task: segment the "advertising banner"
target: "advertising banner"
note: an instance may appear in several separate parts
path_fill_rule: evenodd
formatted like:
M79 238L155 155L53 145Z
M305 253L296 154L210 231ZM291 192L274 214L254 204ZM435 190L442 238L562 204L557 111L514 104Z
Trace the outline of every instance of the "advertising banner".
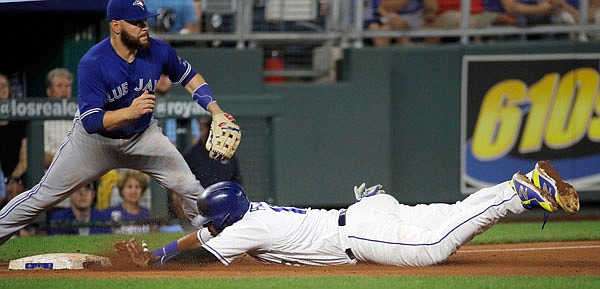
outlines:
M564 178L573 184L578 191L600 191L600 102L598 98L600 54L536 54L532 55L489 55L467 56L463 58L462 75L461 190L464 194L510 179L515 172L528 173L538 160L549 160L558 170Z

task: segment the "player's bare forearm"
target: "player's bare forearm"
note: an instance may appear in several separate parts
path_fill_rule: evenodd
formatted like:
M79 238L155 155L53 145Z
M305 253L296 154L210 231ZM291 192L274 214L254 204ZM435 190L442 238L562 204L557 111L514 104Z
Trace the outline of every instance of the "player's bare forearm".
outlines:
M216 101L207 106L207 110L212 114L210 115L214 115L218 113L222 113L224 112L220 107Z
M194 231L180 238L177 242L179 250L182 251L197 248L198 248L202 245L198 239L197 235L197 231Z
M147 91L145 91L142 95L134 99L130 106L128 107L112 111L106 111L103 120L103 125L105 130L109 131L114 130L126 123L133 120L138 118L147 113L152 113L155 105L155 96Z
M127 112L128 108L124 108L122 109L111 111L107 111L104 116L103 120L103 124L104 128L108 131L111 131L116 129L126 123L132 120L133 119L128 116L131 115Z
M185 86L186 91L191 94L201 85L206 83L206 81L200 74L196 74Z

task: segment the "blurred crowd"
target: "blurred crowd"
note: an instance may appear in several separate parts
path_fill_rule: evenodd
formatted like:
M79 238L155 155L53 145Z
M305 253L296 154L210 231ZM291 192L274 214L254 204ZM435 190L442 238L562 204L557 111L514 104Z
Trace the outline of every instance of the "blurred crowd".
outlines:
M462 29L461 0L364 0L360 1L304 0L252 0L250 6L252 32L308 32L321 33L332 30L352 31L361 26L363 41L357 45L370 46L411 45L430 45L459 42L460 36L439 36L439 30ZM515 27L524 28L549 25L573 26L584 20L588 24L594 25L600 22L600 0L588 0L587 15L580 15L580 0L470 0L469 15L465 22L468 28L481 29L504 27ZM237 13L245 1L203 0L171 0L165 1L147 0L148 6L161 12L160 16L149 25L154 31L178 34L235 33L240 20ZM258 44L264 49L264 69L272 74L265 77L266 83L278 83L290 80L308 81L335 78L332 65L322 67L337 55L335 51L331 54L318 43L282 42L272 41ZM494 34L490 32L469 37L470 42L526 41L531 40L573 39L600 40L600 33L595 31L586 33L566 32L555 32L507 34ZM187 41L179 40L170 44L216 47L233 47L239 44L236 40ZM310 76L279 76L278 70L300 70L329 71L329 75L314 78ZM430 34L425 30L436 30L436 36L414 36L380 37L394 31L405 32L419 31L423 35ZM357 9L362 9L362 19L358 16ZM362 25L355 25L356 21L362 21ZM361 2L363 7L354 7Z
M586 17L589 24L598 23L600 14L599 5L600 1L596 0L589 1L588 15L579 15L579 0L471 0L469 9L470 14L467 22L469 28L482 29L501 26L530 27L538 25L576 25L581 17ZM365 2L365 21L366 29L372 31L390 30L453 29L460 28L462 23L461 6L461 0L371 0ZM372 42L373 46L383 46L391 44L411 44L411 39L402 38L398 39L380 38L374 38ZM546 35L520 36L512 36L513 39L525 40L533 38L574 38L574 35L566 34L544 34ZM477 42L489 40L505 40L505 36L474 37L473 41ZM428 43L437 43L445 41L456 41L456 39L443 39L432 37L423 40Z
M471 0L468 27L480 29L501 26L529 27L539 25L573 25L579 23L580 17L585 17L588 24L596 24L600 19L600 0L588 0L588 15L579 15L580 0ZM375 31L437 29L452 29L461 27L461 0L362 0L364 30ZM147 4L151 10L157 10L162 14L149 25L156 31L183 34L193 34L207 32L235 32L235 10L241 9L239 1L181 0L147 0ZM333 0L298 0L284 1L252 0L252 26L254 31L317 31L326 29L326 20L333 12ZM369 44L377 46L393 44L408 44L418 41L424 41L428 43L438 43L445 40L436 38L420 39L397 38L399 39L374 38ZM350 18L354 17L355 1L343 1L342 5L349 5ZM295 11L298 15L294 18L285 15L286 11ZM274 7L278 8L280 13L275 16ZM474 41L487 40L479 37Z

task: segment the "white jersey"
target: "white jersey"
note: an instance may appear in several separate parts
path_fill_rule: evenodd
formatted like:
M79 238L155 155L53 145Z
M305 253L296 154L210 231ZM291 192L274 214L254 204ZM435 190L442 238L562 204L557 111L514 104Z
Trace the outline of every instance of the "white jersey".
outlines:
M276 263L288 265L332 265L353 264L357 261L349 258L345 251L344 241L340 239L340 229L338 225L339 211L304 208L278 207L262 202L252 202L250 209L241 220L226 228L216 237L212 238L206 228L199 230L197 235L203 247L217 257L223 264L228 265L237 257L241 256L245 253L265 263Z
M507 181L493 187L485 188L454 204L443 204L439 203L411 206L400 204L393 196L386 194L379 194L363 198L345 211L345 222L337 223L341 212L337 210L315 210L272 206L266 203L252 203L249 211L241 220L226 228L216 237L211 239L207 229L200 230L198 236L203 247L213 254L226 266L244 253L264 262L292 265L330 265L353 264L357 261L400 266L423 266L435 264L445 260L461 246L488 228L509 212L519 214L526 211L517 195Z

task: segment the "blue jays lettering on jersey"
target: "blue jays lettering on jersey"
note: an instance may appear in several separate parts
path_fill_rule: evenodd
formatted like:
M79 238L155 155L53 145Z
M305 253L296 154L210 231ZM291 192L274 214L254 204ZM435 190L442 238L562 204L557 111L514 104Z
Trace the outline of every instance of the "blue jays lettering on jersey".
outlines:
M174 49L161 40L150 38L151 48L138 50L133 62L129 63L118 55L111 45L109 37L90 49L81 59L78 69L79 77L78 81L79 91L78 95L80 118L86 131L90 133L97 133L110 138L128 138L146 129L149 125L152 118L151 112L112 131L105 131L103 124L103 118L106 111L112 111L127 107L146 90L154 92L156 85L161 74L167 74L172 82L184 86L197 74L188 62L178 57Z

